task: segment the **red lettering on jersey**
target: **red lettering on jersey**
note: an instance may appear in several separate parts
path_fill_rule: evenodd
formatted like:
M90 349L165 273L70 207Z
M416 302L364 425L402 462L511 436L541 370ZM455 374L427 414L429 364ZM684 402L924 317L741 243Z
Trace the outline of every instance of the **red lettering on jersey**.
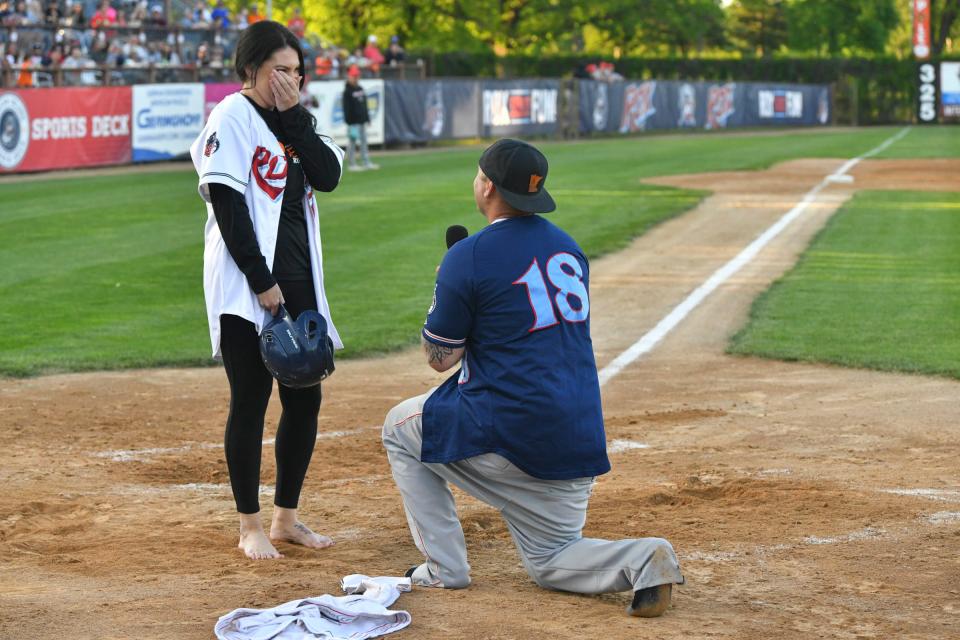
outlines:
M269 150L263 147L257 147L254 154L252 165L252 173L259 188L274 201L283 193L288 169L286 159L282 156L271 154ZM284 181L281 185L273 185L268 181ZM277 166L282 162L282 169L278 171Z

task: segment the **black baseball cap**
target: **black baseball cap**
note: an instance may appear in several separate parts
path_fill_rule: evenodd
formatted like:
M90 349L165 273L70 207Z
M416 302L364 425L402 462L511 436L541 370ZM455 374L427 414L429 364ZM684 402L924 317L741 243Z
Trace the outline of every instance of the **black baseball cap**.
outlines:
M545 188L548 166L545 156L533 146L520 140L506 138L497 141L485 150L480 159L479 165L484 174L492 181L507 202L518 210L531 213L547 213L556 210L556 204Z

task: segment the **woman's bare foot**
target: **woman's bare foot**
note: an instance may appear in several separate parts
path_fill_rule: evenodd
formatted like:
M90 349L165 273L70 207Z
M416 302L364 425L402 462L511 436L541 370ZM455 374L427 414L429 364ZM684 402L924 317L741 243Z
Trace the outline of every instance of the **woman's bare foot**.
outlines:
M241 523L239 547L251 559L257 560L266 559L278 559L283 557L271 543L263 529L259 513L255 514L240 514Z
M270 539L276 541L283 541L301 545L311 548L318 549L329 547L335 544L331 538L315 533L297 519L297 510L279 507L275 507L274 515L270 532Z

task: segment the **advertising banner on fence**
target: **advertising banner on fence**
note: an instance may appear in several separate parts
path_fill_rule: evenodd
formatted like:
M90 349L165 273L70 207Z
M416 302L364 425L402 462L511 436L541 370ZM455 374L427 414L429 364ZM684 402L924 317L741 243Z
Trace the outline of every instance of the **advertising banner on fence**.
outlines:
M738 108L737 101L742 100L742 94L734 83L715 84L666 81L620 82L611 83L582 80L579 84L580 108L580 132L635 133L655 129L697 128L714 129L736 126L743 111L742 105Z
M940 90L941 118L943 122L952 121L960 121L960 62L942 62L940 72Z
M133 108L133 125L132 158L134 162L148 162L166 160L188 155L191 144L199 134L204 124L205 90L202 84L172 84L136 85L132 88Z
M67 88L0 92L0 172L42 170L128 163L131 159L131 91L129 87L108 87L93 89Z
M745 124L804 125L824 125L830 123L830 96L828 87L821 85L776 85L756 83L742 83L746 99Z
M471 80L445 80L422 81L388 81L385 86L387 103L391 105L385 115L385 133L387 141L409 143L443 139L476 137L480 135L479 114L479 82Z
M518 80L512 81L443 79L423 81L388 81L386 90L390 107L386 115L386 139L390 142L426 142L430 140L479 137L550 135L558 130L558 98L560 83L555 80Z
M656 129L699 128L713 130L730 127L787 124L827 124L830 120L830 96L828 87L819 85L775 85L756 83L715 83L668 81L614 82L580 81L579 86L580 132L633 133Z
M930 44L930 0L913 0L913 49L915 57L920 60L927 59L930 55L931 51Z
M559 80L517 80L515 81L482 81L481 86L482 93L481 114L481 136L488 137L519 135L549 135L556 132L558 124L558 106Z
M306 105L317 120L317 131L322 134L331 136L338 145L345 146L347 142L347 126L344 120L342 99L345 83L338 81L314 81L307 84L307 93L313 102ZM380 79L361 79L360 83L367 96L368 109L371 121L367 128L367 139L369 144L380 144L384 143L385 119L384 112L385 102L384 81Z

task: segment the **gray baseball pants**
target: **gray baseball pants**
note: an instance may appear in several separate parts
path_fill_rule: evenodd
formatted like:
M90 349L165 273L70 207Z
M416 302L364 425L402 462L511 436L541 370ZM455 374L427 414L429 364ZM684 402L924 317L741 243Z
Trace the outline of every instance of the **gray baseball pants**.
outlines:
M395 481L401 493L408 522L415 543L427 561L416 568L412 577L415 585L463 589L471 582L464 537L448 482L501 511L527 572L540 587L589 594L635 590L670 583L684 583L671 543L658 537L612 541L581 537L594 477L565 480L543 480L528 475L500 455L489 453L447 464L421 463L422 408L430 392L398 404L388 413L381 433Z

